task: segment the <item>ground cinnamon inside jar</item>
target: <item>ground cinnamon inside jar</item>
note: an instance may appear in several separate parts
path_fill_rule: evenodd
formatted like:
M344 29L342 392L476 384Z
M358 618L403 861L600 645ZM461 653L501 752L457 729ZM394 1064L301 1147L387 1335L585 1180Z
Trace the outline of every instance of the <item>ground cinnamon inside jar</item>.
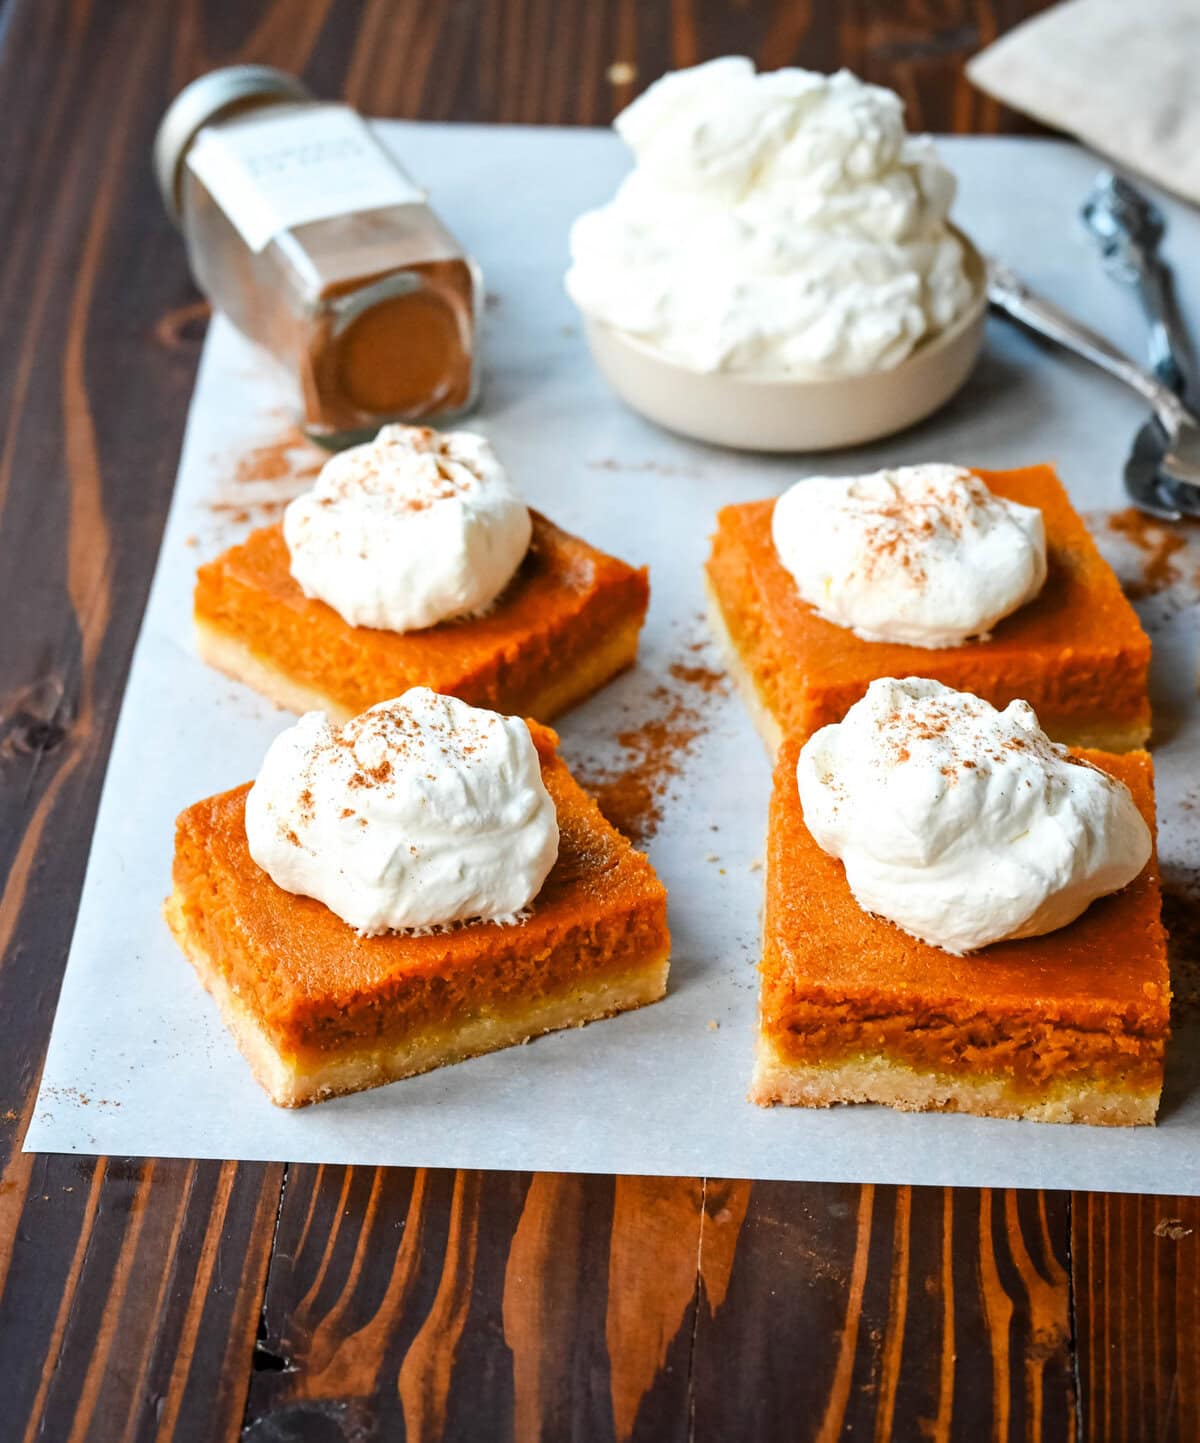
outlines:
M360 297L362 288L331 287L323 297L327 310L310 335L301 366L301 383L307 424L344 431L359 425L361 416L398 416L411 421L462 411L470 403L472 388L471 336L473 329L474 281L469 267L462 261L446 260L408 268L404 274L414 280L412 288L385 296L341 321L336 304L344 296Z
M156 164L167 205L182 225L194 277L215 305L280 366L292 383L299 418L307 434L329 445L348 444L389 421L447 421L473 404L477 388L476 326L481 287L478 269L367 125L350 108L316 102L295 78L265 67L244 65L206 75L183 91L166 114L156 142Z

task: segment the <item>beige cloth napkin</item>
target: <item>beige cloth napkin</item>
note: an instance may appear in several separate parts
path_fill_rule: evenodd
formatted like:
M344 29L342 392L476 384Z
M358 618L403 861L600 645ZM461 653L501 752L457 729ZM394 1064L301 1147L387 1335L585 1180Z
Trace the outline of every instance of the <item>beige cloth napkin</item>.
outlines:
M1200 203L1200 0L1066 0L1012 30L968 63L967 76L988 94L1050 126L1072 133L1094 148L1193 202Z

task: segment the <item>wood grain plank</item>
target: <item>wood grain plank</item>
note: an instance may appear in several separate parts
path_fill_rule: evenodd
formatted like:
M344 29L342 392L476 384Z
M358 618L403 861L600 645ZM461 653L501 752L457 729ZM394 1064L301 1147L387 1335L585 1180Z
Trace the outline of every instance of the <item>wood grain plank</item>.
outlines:
M1072 1254L1074 1261L1075 1315L1082 1400L1081 1435L1088 1443L1166 1443L1200 1438L1200 1217L1200 1199L1076 1193L1073 1197Z
M825 1441L846 1437L1000 1440L1073 1438L1075 1419L1066 1258L1067 1201L1063 1195L989 1194L921 1189L753 1184L725 1300L714 1312L699 1311L694 1358L694 1436L698 1443L738 1436ZM972 1267L963 1253L974 1246L979 1263ZM722 1359L737 1355L737 1368L722 1367Z
M686 1411L677 1405L684 1397L681 1387L655 1388L677 1365L671 1361L686 1340L688 1368L701 1268L702 1234L706 1212L705 1188L701 1179L616 1178L610 1243L605 1329L614 1435L622 1443L636 1435L663 1438L682 1436Z
M533 1176L512 1232L512 1246L504 1261L501 1315L504 1341L511 1354L513 1394L512 1433L513 1438L611 1437L611 1391L603 1364L606 1341L604 1307L607 1291L615 1181L577 1175L549 1174Z
M689 1359L697 1298L702 1187L698 1179L608 1179L580 1175L456 1174L425 1171L292 1167L289 1172L265 1302L263 1350L275 1366L254 1373L246 1431L252 1439L317 1436L322 1426L384 1438L473 1440L485 1419L489 1439L686 1439Z
M118 1443L162 1437L193 1441L235 1436L240 1426L273 1228L281 1169L231 1164L37 1157L0 1305L0 1418L22 1420L15 1438Z

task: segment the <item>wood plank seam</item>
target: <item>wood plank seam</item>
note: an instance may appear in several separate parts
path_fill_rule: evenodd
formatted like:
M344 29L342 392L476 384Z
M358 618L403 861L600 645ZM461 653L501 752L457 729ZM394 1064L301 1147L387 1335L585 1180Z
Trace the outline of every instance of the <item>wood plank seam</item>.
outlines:
M697 1233L697 1252L693 1318L688 1357L687 1376L685 1394L688 1419L688 1443L695 1443L695 1391L694 1387L696 1346L699 1326L703 1283L703 1255L709 1178L706 1174L701 1179L699 1222Z
M1085 1405L1079 1349L1077 1345L1078 1335L1076 1277L1073 1237L1075 1199L1073 1193L1066 1196L1066 1217L1065 1240L1068 1305L1067 1313L1069 1329L1066 1344L1071 1367L1071 1381L1075 1396L1075 1443L1084 1443L1084 1423Z
M254 1374L269 1359L271 1367L281 1361L283 1365L282 1372L295 1368L291 1359L268 1348L264 1341L267 1337L267 1306L272 1272L277 1258L277 1242L291 1166L291 1163L283 1163L275 1216L268 1253L268 1264L264 1274L261 1292L258 1302L258 1316L257 1335L252 1347L251 1365L246 1374L246 1387L241 1420L241 1432L250 1424L251 1393Z

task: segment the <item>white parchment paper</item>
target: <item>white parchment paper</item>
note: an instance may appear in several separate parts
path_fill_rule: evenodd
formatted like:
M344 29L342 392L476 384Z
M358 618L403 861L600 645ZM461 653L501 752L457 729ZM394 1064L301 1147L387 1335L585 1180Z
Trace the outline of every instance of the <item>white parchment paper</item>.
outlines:
M176 494L119 724L38 1104L25 1146L46 1151L362 1163L1176 1192L1200 1191L1200 1029L1187 1025L1173 1040L1161 1126L1130 1131L901 1114L873 1107L761 1111L744 1101L751 1060L768 764L736 698L704 697L702 732L682 762L650 854L670 889L673 959L669 997L651 1008L381 1089L294 1112L277 1111L260 1091L159 917L168 886L174 815L191 801L249 778L285 716L198 663L189 632L194 567L250 526L237 509L265 490L234 481L237 456L278 436L283 422L276 385L244 341L219 320L210 331L191 411ZM568 760L620 759L614 736L657 706L670 665L704 660L700 568L717 507L777 492L805 471L844 472L931 458L1000 467L1051 458L1086 512L1122 507L1120 466L1142 412L1117 385L993 321L984 358L965 392L935 419L887 443L830 457L763 460L703 448L658 431L623 408L593 371L561 283L570 219L611 192L627 161L609 133L390 124L381 128L483 266L488 280L485 399L478 417L532 503L604 548L652 569L653 598L639 667L561 723ZM1136 351L1144 340L1133 299L1104 276L1076 217L1097 162L1065 143L958 138L943 145L962 182L956 217L987 251L1005 256L1037 285ZM1163 865L1169 883L1183 888L1200 867L1195 597L1185 582L1144 603L1156 644L1153 672ZM1166 201L1173 257L1200 255L1200 217ZM1200 323L1199 278L1180 265L1185 304ZM1101 540L1122 566L1132 558L1099 517Z

